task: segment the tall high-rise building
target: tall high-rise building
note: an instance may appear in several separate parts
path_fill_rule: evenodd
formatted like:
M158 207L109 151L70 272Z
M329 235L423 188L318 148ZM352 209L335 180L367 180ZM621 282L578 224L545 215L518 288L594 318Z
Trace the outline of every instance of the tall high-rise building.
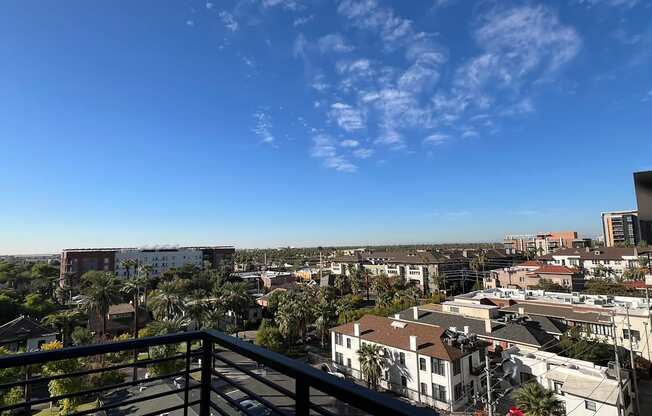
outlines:
M635 172L634 175L635 190L636 194L638 209L638 215L641 240L652 244L652 171L645 171L643 172Z
M640 241L640 232L639 227L638 214L636 210L630 210L626 211L615 211L602 213L602 217L603 231L605 246L610 247L621 245L637 245Z

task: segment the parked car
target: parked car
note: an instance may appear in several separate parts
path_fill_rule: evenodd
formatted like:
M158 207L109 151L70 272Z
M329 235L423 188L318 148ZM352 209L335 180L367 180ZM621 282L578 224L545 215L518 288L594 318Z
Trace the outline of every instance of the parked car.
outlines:
M258 401L252 399L246 398L238 403L249 412L249 415L260 416L267 416L272 414L272 410L267 407ZM240 412L243 416L246 413Z

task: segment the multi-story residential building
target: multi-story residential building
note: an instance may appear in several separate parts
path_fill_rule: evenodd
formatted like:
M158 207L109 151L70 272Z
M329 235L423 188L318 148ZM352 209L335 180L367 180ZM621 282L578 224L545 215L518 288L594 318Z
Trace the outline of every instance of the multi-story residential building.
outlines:
M573 241L578 239L578 233L574 231L563 231L561 232L554 232L534 234L514 235L507 235L504 240L504 246L506 253L510 254L525 253L534 253L537 255L543 255L551 253L560 248L569 247L573 247Z
M469 332L455 331L445 328L370 315L366 315L356 322L339 326L331 329L332 345L332 361L338 369L357 379L363 379L358 354L362 344L371 344L381 347L385 363L380 382L380 387L394 392L417 402L434 408L454 411L464 409L470 401L484 393L486 386L484 371L486 344Z
M394 319L399 320L417 322L421 324L451 329L454 333L459 330L475 334L478 338L488 342L488 351L497 351L515 346L523 350L536 351L542 349L551 349L558 345L558 340L564 330L546 318L528 319L512 319L500 316L500 308L494 305L485 305L457 300L452 302L446 302L441 305L429 304L411 308L394 315Z
M641 240L652 244L652 171L646 171L644 172L638 172L634 173L635 190L636 194L638 211L639 228Z
M119 277L125 277L134 270L127 271L124 266L125 260L134 260L138 266L147 265L151 266L151 276L155 277L172 268L178 268L189 265L201 268L207 267L216 268L226 263L231 268L236 248L229 246L213 246L211 247L189 247L127 248L70 249L63 250L61 255L60 276L60 283L63 287L67 280L69 285L76 285L83 274L89 271L102 271L113 272Z
M576 327L585 335L612 344L616 343L629 349L630 335L632 343L632 350L638 355L652 362L651 348L652 332L649 307L644 298L618 296L588 295L576 293L567 293L545 292L541 290L528 290L499 288L473 292L454 297L456 301L498 306L500 314L531 318L537 320L544 318L551 321L559 328Z
M537 286L544 279L558 285L571 290L579 290L583 287L584 279L579 269L570 267L563 265L553 265L547 264L541 261L534 260L525 262L515 266L493 270L484 279L484 288L489 289L498 287L527 289Z
M420 250L422 251L402 252L374 251L357 252L352 255L335 257L331 262L330 271L335 274L349 274L351 268L363 268L373 275L385 274L389 276L400 277L414 284L424 291L432 290L437 288L433 277L449 273L454 274L462 270L469 270L469 259L453 257L445 254Z
M638 250L634 247L606 247L590 248L567 248L559 250L554 253L539 257L539 260L551 265L567 266L579 269L587 278L600 277L621 277L626 270L639 266L639 259Z
M627 211L620 211L606 212L602 213L602 221L604 242L606 247L611 247L627 245L632 246L636 245L640 243L640 235L638 213L636 210L629 210Z
M622 413L618 410L619 398L619 386L615 369L599 366L591 362L561 357L553 353L542 351L523 351L515 347L502 352L504 373L511 375L509 380L503 381L506 388L527 382L535 381L542 386L555 392L557 398L563 403L566 415L581 416L608 416L631 415L633 410L632 389L630 379L627 372L621 370L620 400L622 400Z

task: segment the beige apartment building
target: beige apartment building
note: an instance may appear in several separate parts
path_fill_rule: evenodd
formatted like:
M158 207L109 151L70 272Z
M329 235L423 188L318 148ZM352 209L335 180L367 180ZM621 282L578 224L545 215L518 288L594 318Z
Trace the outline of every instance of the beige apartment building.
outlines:
M507 268L492 270L488 276L484 278L484 288L491 289L500 287L505 288L514 288L527 289L535 287L544 279L570 290L575 290L580 288L583 284L583 278L579 269L566 266L556 265L550 265L540 261L530 261L511 267Z

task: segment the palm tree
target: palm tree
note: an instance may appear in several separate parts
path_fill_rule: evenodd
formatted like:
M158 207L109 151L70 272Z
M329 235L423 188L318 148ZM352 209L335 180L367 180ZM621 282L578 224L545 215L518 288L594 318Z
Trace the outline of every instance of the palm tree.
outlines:
M147 264L142 264L138 269L138 275L144 279L145 283L143 286L143 307L147 310L148 293L148 289L150 285L150 276L153 269L151 265Z
M174 281L166 281L160 283L157 290L154 291L151 297L150 306L156 319L161 320L166 319L170 320L178 317L182 315L184 302L181 296L179 295L177 286Z
M476 286L479 286L478 272L481 271L484 278L485 272L485 266L487 257L486 256L486 252L482 249L479 254L473 259L470 266L475 273L476 281Z
M145 279L141 277L132 277L124 281L122 286L121 291L126 294L132 296L132 301L134 309L133 334L135 340L138 336L138 321L139 307L140 289L147 284Z
M102 335L106 335L106 322L110 306L120 301L120 284L117 278L111 272L88 272L82 278L82 293L84 297L83 305L89 314L99 314L102 320Z
M128 280L131 276L131 271L132 267L135 270L137 266L138 262L134 259L129 258L124 260L121 263L122 267L125 269L126 273L126 277Z
M382 348L378 345L366 343L363 343L358 351L358 356L360 364L361 373L369 388L376 389L382 373L382 369L386 366L386 360L382 353Z
M196 289L188 296L185 302L184 309L184 314L187 315L191 322L198 329L203 327L203 319L208 305L208 301L206 298L206 294L201 290Z
M82 320L83 314L77 310L64 310L48 315L43 320L43 324L56 327L61 331L63 346L65 347L71 345L71 333L74 326Z
M152 322L147 328L151 328L152 332L157 335L162 335L174 333L181 332L186 328L189 323L188 319L184 317L177 317L179 318L167 319L168 318L158 321Z
M226 307L233 313L234 317L236 332L236 336L239 329L240 319L245 310L252 302L251 296L248 293L248 289L246 283L242 282L227 282L221 287L220 292L221 293L220 298Z
M314 313L316 317L315 325L316 329L320 336L321 344L322 348L324 348L325 344L324 340L329 331L330 326L333 322L335 314L335 307L332 301L329 300L322 296L321 301L316 304Z
M514 399L518 407L528 416L562 416L565 412L563 402L558 399L553 391L545 388L535 382L531 382L524 385L514 393Z

